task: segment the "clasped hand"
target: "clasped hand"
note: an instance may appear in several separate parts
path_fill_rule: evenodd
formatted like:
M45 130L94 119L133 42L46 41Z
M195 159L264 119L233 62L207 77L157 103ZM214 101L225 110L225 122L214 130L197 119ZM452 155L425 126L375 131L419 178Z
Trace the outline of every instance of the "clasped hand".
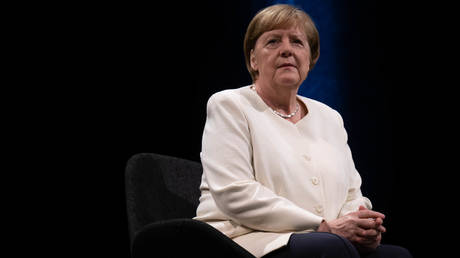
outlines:
M386 232L386 228L382 225L385 215L368 209L361 205L357 211L349 213L342 217L327 222L323 221L318 229L320 231L333 233L344 237L351 241L359 250L363 252L373 250L380 244L382 233Z

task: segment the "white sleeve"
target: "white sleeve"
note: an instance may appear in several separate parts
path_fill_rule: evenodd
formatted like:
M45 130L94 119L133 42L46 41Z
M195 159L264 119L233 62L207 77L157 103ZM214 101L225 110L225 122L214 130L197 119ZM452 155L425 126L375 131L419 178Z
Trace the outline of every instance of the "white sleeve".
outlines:
M204 172L208 182L208 186L218 208L235 222L250 228L258 230L277 232L290 231L301 231L311 229L316 230L323 218L299 207L287 199L277 195L269 189L255 180L252 162L252 149L250 131L246 116L242 111L238 97L230 92L221 92L213 95L209 100L207 108L207 118L203 136L203 141L201 157Z
M339 119L340 119L345 137L345 153L348 166L347 168L350 173L349 176L349 186L347 194L346 200L340 212L339 217L341 217L351 212L357 211L361 205L368 209L372 209L372 205L369 199L363 196L361 190L361 186L362 180L360 175L358 171L356 170L352 156L352 153L349 146L347 142L348 136L346 130L343 126L343 119L339 114Z
M358 172L355 168L354 164L351 157L351 152L347 145L350 165L351 174L348 192L345 204L343 205L339 215L339 217L346 215L347 213L357 211L361 205L368 209L372 209L372 205L369 199L363 196L360 188L362 180Z

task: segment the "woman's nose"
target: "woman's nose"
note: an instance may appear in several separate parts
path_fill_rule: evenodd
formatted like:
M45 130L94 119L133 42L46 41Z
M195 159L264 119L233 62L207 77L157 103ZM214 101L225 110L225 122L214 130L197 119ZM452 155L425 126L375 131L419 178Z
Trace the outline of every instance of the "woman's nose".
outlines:
M288 57L292 55L292 47L289 41L283 41L280 48L280 55L283 57Z

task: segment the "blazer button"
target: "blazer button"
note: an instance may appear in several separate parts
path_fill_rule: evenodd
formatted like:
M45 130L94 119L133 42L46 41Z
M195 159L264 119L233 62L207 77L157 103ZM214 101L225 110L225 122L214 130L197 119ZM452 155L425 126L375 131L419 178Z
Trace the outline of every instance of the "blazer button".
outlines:
M314 185L318 185L319 181L320 180L316 177L312 177L311 180L312 184Z
M315 205L315 209L318 214L322 214L323 210L323 207L321 205L317 205L316 207Z
M305 160L310 161L311 161L311 157L309 155L305 154L302 155L302 156Z

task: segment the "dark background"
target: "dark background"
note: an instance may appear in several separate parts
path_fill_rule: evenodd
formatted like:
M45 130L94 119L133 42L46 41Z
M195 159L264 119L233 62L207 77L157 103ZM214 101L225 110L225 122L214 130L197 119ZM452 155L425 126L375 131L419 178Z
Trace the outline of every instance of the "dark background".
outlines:
M251 81L245 67L242 49L242 44L246 27L255 12L269 3L262 1L201 1L178 6L166 4L143 6L108 6L91 31L94 37L87 38L93 57L88 62L85 71L94 74L81 84L86 91L84 100L91 108L86 119L82 117L84 136L91 135L86 149L92 159L86 172L92 188L82 208L88 211L86 219L100 221L89 225L98 225L97 236L91 235L88 242L104 252L128 255L128 240L124 194L124 165L131 155L142 152L154 152L198 161L205 118L206 102L210 95L220 90L248 85ZM320 86L322 81L330 80L329 91L317 90L306 96L318 99L339 110L344 118L356 164L363 178L363 193L373 201L374 208L387 214L386 225L389 232L385 234L384 242L406 246L416 255L417 248L411 235L410 212L411 194L405 191L408 175L400 164L398 148L404 147L394 140L393 87L385 78L384 58L386 53L385 46L385 30L379 27L379 9L374 1L311 1L310 5L318 14L312 18L318 23L322 44L320 61L308 79ZM335 33L334 44L327 42L324 38ZM335 18L323 17L328 13ZM331 23L323 26L323 20ZM309 87L308 80L303 88Z
M50 244L57 254L92 254L101 257L129 257L129 246L124 187L124 170L127 160L136 153L151 152L199 161L207 98L217 91L248 85L252 82L244 64L243 39L247 25L257 11L274 1L202 1L198 2L141 4L112 3L83 6L65 6L51 18L43 16L44 23L27 25L41 37L29 37L45 47L29 50L33 59L29 65L41 68L29 75L41 82L41 86L31 89L20 99L27 112L26 119L22 118L20 130L16 130L22 140L18 147L37 157L26 164L17 161L17 166L32 166L33 175L27 182L38 191L24 194L26 209L35 216L25 215L24 221L35 220L40 229L31 231L29 238L41 243L42 234L51 234L40 247L48 250ZM312 15L320 32L321 52L319 61L300 90L300 94L322 101L339 111L343 116L356 166L363 179L362 192L373 201L374 209L386 213L385 225L388 231L383 238L383 243L406 246L416 257L420 254L420 234L414 211L418 209L418 189L412 178L424 171L418 162L425 157L418 137L414 135L420 107L407 99L415 97L406 72L399 69L413 59L409 53L402 54L410 45L401 42L395 47L395 41L400 35L399 12L390 6L371 1L348 0L308 1L291 1ZM34 179L48 182L47 186L35 184ZM428 115L430 109L422 109Z

